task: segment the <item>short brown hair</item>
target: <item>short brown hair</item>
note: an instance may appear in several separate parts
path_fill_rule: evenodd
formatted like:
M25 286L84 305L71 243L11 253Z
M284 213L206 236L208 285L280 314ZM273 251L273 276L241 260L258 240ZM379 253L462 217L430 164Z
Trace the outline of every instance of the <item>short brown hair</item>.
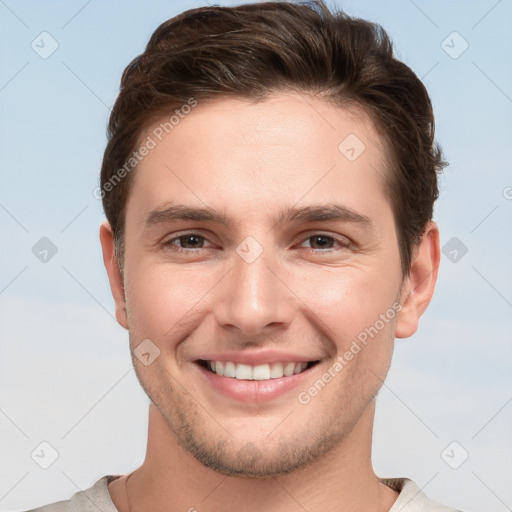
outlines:
M440 149L434 140L434 119L430 99L423 84L408 66L394 58L390 39L380 25L351 17L340 11L331 12L321 0L303 2L271 2L247 4L234 7L211 6L189 10L161 24L152 35L144 52L133 60L123 72L120 92L112 111L108 127L108 139L101 170L101 187L104 210L113 231L119 265L123 267L125 207L132 179L131 168L126 166L144 130L150 125L191 100L200 102L228 97L261 101L274 92L290 90L316 95L336 105L356 104L365 110L383 134L388 148L391 167L387 181L387 195L393 210L397 230L403 275L409 274L413 246L419 242L433 213L433 205L438 196L437 174L444 166Z

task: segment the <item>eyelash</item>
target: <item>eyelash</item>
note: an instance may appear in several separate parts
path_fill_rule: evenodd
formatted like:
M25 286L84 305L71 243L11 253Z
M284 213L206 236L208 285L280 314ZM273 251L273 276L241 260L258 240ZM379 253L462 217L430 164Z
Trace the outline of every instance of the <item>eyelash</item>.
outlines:
M179 247L173 244L175 241L189 237L195 237L207 241L207 238L197 233L191 232L192 233L187 233L174 237L163 243L166 248L171 248L171 250L178 252L186 253L203 251L209 249L204 247L194 248L185 248ZM328 253L348 248L350 244L347 242L334 236L322 233L315 233L305 238L304 241L317 237L322 237L333 240L334 242L339 244L338 248L317 249L311 248L305 248L316 253Z

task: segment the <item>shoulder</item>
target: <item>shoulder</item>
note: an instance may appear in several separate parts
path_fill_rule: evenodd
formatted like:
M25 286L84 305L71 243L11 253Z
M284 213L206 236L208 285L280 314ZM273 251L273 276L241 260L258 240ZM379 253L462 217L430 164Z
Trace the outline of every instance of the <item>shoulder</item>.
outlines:
M416 483L409 479L405 478L390 478L388 479L380 479L383 483L400 493L398 498L389 512L462 512L455 509L431 500L423 493Z
M92 487L76 493L68 500L61 501L43 506L27 512L117 512L108 491L108 483L118 476L106 475L96 481Z

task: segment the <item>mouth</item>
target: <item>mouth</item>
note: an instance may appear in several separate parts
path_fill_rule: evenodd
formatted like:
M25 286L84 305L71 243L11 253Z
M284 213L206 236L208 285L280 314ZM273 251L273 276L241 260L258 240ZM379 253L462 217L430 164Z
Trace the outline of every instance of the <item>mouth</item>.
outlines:
M197 363L209 372L221 377L245 381L267 381L277 379L289 378L303 373L319 363L319 361L276 362L256 365L237 363L230 361L198 360Z

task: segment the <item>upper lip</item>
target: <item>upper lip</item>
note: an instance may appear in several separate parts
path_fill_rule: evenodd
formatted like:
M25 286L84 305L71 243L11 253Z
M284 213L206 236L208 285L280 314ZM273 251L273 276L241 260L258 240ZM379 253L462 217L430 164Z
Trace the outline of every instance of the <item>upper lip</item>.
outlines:
M231 351L213 352L201 355L197 360L210 361L232 362L238 364L245 364L255 366L263 364L279 363L288 363L293 362L295 363L320 361L320 357L302 355L279 351L259 350L246 350L242 351Z

